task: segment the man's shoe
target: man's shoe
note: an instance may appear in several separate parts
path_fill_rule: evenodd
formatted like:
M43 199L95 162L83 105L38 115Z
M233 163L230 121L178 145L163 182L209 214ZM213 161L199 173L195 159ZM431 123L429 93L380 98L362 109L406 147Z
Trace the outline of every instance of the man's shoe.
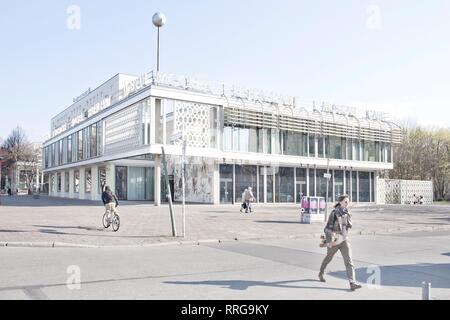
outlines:
M323 273L319 273L319 276L318 274L320 282L326 282L325 277L324 279L324 274Z
M354 291L361 288L363 287L359 284L355 283L350 283L350 288L353 292Z

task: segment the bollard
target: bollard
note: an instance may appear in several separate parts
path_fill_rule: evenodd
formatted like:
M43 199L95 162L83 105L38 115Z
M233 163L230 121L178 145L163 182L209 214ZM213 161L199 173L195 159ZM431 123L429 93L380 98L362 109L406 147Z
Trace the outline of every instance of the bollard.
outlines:
M426 282L422 282L422 300L430 300L430 297L431 283Z

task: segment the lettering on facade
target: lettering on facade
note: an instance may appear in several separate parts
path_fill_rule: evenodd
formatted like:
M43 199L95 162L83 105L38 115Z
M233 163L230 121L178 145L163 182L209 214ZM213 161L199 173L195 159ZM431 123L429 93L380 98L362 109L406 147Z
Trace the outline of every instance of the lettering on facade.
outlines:
M88 90L81 95L73 99L73 103L77 103L78 102L89 95L91 92L91 88L88 89Z

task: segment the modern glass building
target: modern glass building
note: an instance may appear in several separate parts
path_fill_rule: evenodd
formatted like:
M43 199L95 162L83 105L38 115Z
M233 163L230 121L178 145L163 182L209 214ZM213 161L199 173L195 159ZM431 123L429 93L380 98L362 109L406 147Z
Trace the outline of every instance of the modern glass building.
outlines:
M298 203L302 195L326 196L328 187L328 200L333 201L341 194L348 193L354 202L376 202L378 171L393 169L393 145L401 143L401 130L397 125L372 112L367 112L365 117L357 117L355 109L326 105L305 104L292 97L268 95L255 91L202 82L183 77L150 73L140 77L118 74L96 89L74 99L74 104L53 119L51 125L51 139L45 142L43 167L51 196L98 200L105 184L111 186L120 199L152 201L157 205L166 200L163 174L162 147L167 155L169 181L175 201L181 201L181 162L183 138L187 144L186 187L187 202L221 204L240 202L243 190L251 185L259 203ZM326 173L332 174L328 181Z

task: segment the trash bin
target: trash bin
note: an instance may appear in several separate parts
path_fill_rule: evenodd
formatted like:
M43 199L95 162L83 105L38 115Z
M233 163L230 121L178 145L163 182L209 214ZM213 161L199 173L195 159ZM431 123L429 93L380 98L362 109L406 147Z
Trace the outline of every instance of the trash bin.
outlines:
M323 222L325 218L326 204L324 197L303 197L301 203L301 223L305 223L309 224L313 222Z

